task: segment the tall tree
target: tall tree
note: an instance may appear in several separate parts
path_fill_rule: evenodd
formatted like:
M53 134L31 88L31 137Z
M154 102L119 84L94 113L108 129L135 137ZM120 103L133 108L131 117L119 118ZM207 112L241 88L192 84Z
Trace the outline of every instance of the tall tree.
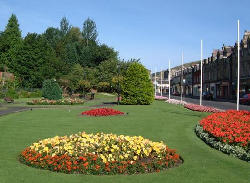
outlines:
M36 34L37 33L30 33L25 37L22 49L19 52L18 57L18 61L16 70L18 75L22 82L22 86L32 88L39 88L42 86L42 82L46 79L50 79L55 77L56 75L56 68L58 64L55 54L53 50L44 36Z
M69 22L66 17L64 17L61 19L60 26L60 30L62 34L62 36L64 36L70 31L71 27L71 24L70 26Z
M96 23L92 20L89 18L83 23L83 28L82 33L83 37L86 41L87 42L87 46L89 45L89 41L91 41L96 42L96 41L98 34L96 26Z
M8 21L8 23L4 31L1 35L1 42L0 47L1 57L0 62L4 64L9 68L11 72L15 72L15 66L17 61L16 56L17 58L17 54L22 45L22 40L21 33L16 15L12 14Z

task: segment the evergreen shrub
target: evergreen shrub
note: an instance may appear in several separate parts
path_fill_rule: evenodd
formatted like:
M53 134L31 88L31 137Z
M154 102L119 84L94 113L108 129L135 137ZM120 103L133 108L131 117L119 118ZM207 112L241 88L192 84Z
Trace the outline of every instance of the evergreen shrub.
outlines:
M48 79L43 82L42 92L42 96L47 99L52 100L57 100L62 99L62 90L59 85L56 81L52 79Z

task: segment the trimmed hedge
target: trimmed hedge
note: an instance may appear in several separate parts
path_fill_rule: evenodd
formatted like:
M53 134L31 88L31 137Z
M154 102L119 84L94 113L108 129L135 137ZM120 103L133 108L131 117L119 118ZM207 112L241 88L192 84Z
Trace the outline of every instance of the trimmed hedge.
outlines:
M51 79L47 80L46 79L43 83L42 92L42 96L47 99L52 100L57 100L62 99L62 90L59 85L55 80Z
M250 154L249 149L247 150L239 146L231 145L221 142L221 141L210 134L204 131L202 126L198 124L197 126L196 124L195 130L194 130L197 136L202 139L205 143L214 148L225 153L233 156L245 161L250 162Z
M131 64L125 74L124 79L121 85L121 89L122 99L121 103L123 104L134 105L147 105L151 104L154 100L154 92L153 85L150 79L148 70L141 64L136 62Z

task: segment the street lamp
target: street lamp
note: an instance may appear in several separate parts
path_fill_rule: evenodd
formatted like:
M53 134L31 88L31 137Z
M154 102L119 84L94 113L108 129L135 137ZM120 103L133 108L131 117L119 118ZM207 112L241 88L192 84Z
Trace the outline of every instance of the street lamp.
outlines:
M118 81L117 94L118 94L117 105L121 104L120 103L120 66L118 62L117 66L118 70Z

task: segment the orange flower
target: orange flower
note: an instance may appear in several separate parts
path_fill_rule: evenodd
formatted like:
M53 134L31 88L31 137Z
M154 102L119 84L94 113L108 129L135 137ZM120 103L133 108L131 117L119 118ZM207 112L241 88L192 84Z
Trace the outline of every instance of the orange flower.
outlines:
M89 162L86 162L83 164L85 168L87 167L88 163Z

